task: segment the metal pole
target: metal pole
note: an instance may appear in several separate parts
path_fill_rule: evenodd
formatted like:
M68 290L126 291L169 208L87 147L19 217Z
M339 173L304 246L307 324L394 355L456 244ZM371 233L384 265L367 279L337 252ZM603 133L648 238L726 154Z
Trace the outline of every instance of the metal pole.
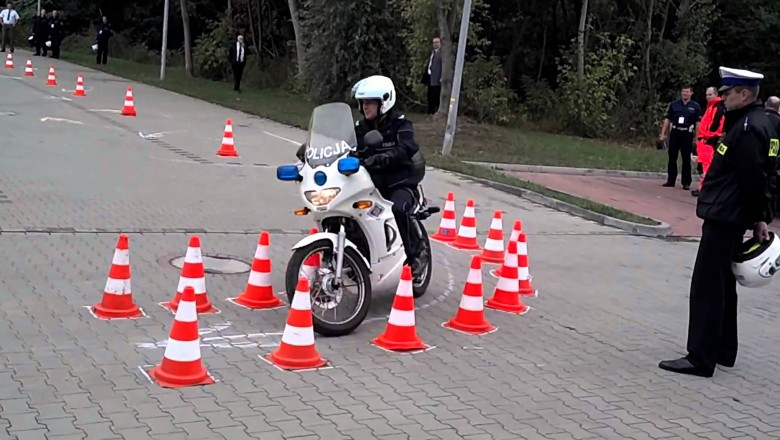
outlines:
M40 15L41 7L41 0L38 0L37 5L37 11L38 15Z
M160 79L161 81L165 79L166 58L167 52L167 40L168 30L169 8L169 0L164 0L164 11L163 26L162 41L161 58Z
M472 0L464 0L463 10L458 43L458 47L451 95L447 122L442 151L443 156L449 155L452 149L457 123L457 119L458 107L464 63L471 8Z

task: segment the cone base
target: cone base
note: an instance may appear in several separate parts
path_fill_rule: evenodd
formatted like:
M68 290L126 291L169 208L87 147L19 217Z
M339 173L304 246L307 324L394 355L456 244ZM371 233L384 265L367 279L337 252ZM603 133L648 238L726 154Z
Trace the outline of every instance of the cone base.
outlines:
M503 252L485 251L485 253L479 255L479 257L483 263L503 264L504 260L504 256Z
M137 116L136 112L133 110L128 110L124 109L121 111L121 115L124 116L128 116L133 117Z
M538 295L538 291L532 287L530 288L521 288L519 294L520 296L525 297L537 297Z
M285 304L276 296L272 292L270 297L266 298L251 298L245 291L237 297L233 299L235 303L251 309L262 309L277 308Z
M498 328L484 319L483 322L475 324L471 324L460 322L457 317L456 317L442 324L445 328L449 328L455 330L474 335L480 335L492 332Z
M59 85L55 82L47 82L47 84L45 85L50 86L55 86Z
M73 96L78 97L86 97L87 95L83 92L77 92L73 94Z
M157 382L161 386L167 388L181 388L191 386L215 384L214 379L210 376L205 368L201 365L199 370L188 375L175 375L164 371L161 363L158 365L148 371L149 376Z
M130 307L122 309L116 309L108 306L104 306L102 302L101 303L97 303L92 306L91 310L98 318L109 319L137 318L145 316L137 304L133 304Z
M218 150L216 154L219 156L226 157L238 157L238 154L236 150L226 149L222 149Z
M390 351L412 351L426 349L429 347L418 337L414 336L411 340L403 341L392 340L387 336L387 332L371 340L371 343Z
M280 368L287 370L295 370L319 368L327 365L328 361L321 357L314 347L310 349L299 347L294 348L283 343L276 351L270 354L265 356L265 359ZM300 350L313 351L313 353L303 354L304 357L294 357L289 355L289 353L280 353L283 351L288 352L291 350Z
M520 302L521 303L504 303L494 297L486 301L485 306L493 309L515 314L523 314L529 310L529 306Z
M33 73L27 72L23 75L26 77L33 77L34 75Z
M220 311L209 301L205 303L199 304L196 305L196 311L199 315L202 314L215 314ZM177 295L174 299L168 302L160 303L161 306L165 308L174 313L177 311L180 298L180 295Z
M457 239L454 242L450 243L450 246L456 249L463 250L472 250L477 251L482 250L482 248L476 241L472 243L465 242L458 242Z
M429 239L437 241L443 243L451 243L455 241L456 237L456 232L454 231L453 230L452 235L446 234L442 234L441 231L440 231L435 234L430 236Z

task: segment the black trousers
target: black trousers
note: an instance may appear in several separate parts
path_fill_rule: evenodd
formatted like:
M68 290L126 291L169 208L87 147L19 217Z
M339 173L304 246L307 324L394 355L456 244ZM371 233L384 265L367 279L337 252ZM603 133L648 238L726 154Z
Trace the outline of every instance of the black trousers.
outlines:
M677 167L677 161L678 155L682 154L682 159L681 182L682 186L690 186L692 182L691 157L693 146L693 134L688 132L682 132L673 129L669 138L667 177L667 182L672 184L676 182L678 172Z
M415 244L412 239L410 234L411 228L411 219L410 214L416 206L415 193L411 188L401 187L402 188L387 189L379 190L384 198L393 203L392 210L397 223L408 262L416 255Z
M98 46L97 51L96 60L98 64L107 64L108 42L98 42Z
M731 364L736 360L738 345L737 322L737 283L731 268L732 259L743 240L745 228L723 223L705 220L702 226L702 235L694 267L690 291L690 304L687 349L689 353L687 359L696 366L710 371L714 370L716 363Z
M439 109L441 90L441 86L430 86L429 84L427 93L428 109L428 114L435 114Z
M48 47L45 44L46 38L42 36L40 37L36 36L35 40L35 44L36 50L35 55L40 55L47 56L48 51Z
M240 91L240 86L244 68L246 63L233 62L232 67L234 78L234 91Z

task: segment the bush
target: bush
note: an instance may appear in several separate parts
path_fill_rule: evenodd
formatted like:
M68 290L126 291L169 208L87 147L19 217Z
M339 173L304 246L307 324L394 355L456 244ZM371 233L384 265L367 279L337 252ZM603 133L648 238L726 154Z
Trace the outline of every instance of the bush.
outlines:
M500 61L497 57L486 58L479 55L475 60L467 63L464 69L462 80L463 99L460 110L465 114L473 118L478 122L505 125L512 123L515 115L516 96L512 90L508 89L506 79Z
M225 18L210 23L208 31L198 37L194 43L193 54L193 62L195 71L198 76L213 80L224 80L231 77L231 67L228 58L228 45L234 40L235 30ZM247 45L247 55L250 56L250 49Z

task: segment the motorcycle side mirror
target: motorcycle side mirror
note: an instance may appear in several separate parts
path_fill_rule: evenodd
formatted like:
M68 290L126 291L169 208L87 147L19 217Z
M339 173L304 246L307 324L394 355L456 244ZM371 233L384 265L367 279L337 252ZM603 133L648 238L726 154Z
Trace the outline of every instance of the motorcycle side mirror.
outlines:
M380 148L383 142L383 137L380 132L376 130L372 130L367 133L364 137L364 142L367 147L376 148Z
M277 179L281 181L301 181L302 179L299 172L299 168L295 165L283 165L278 167L277 168Z

